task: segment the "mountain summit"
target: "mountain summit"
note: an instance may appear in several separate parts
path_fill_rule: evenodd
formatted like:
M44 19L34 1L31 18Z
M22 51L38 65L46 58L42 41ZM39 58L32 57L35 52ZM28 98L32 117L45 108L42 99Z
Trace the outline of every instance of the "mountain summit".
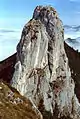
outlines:
M79 119L80 117L80 110L79 103L76 96L74 92L74 87L75 87L73 79L71 78L71 74L70 69L68 65L68 60L65 52L64 45L64 33L63 26L61 21L58 17L58 15L55 9L50 6L37 6L35 10L34 11L32 19L24 26L22 33L21 39L18 45L17 46L17 61L15 66L15 70L11 83L11 85L17 89L23 96L28 97L31 101L39 110L42 114L44 119Z

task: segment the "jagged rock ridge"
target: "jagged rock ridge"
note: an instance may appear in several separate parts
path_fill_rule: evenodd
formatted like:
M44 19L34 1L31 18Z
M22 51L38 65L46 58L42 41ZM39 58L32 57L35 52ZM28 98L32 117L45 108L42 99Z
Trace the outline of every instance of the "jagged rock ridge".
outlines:
M79 119L80 114L80 110L79 103L74 92L74 82L72 78L71 77L71 73L68 65L68 61L64 48L64 32L61 20L58 17L57 13L54 8L53 8L49 6L44 7L42 6L38 6L34 11L33 17L24 27L22 33L21 39L17 47L17 62L15 66L15 72L12 79L11 84L14 87L23 95L29 98L36 106L42 113L44 118L52 118L54 117L56 119L61 118L66 118ZM45 115L50 113L50 117L46 117Z

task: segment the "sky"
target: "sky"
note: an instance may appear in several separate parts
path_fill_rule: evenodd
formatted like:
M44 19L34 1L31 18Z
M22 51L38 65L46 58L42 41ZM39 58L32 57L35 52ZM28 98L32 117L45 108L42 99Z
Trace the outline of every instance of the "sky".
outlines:
M12 54L16 52L16 46L19 41L21 36L21 32L23 27L25 24L26 23L31 19L34 9L37 5L50 5L56 9L58 13L60 18L63 22L64 25L80 25L80 0L0 0L0 60L2 60L6 58Z

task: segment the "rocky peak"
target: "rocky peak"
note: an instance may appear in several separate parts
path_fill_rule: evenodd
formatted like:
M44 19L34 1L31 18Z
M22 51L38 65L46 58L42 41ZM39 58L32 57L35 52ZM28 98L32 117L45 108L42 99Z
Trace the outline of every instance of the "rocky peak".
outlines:
M58 17L57 13L54 8L53 8L49 6L44 7L42 6L38 6L34 11L33 17L24 27L22 33L21 39L18 45L17 46L17 61L15 67L15 71L12 79L11 84L14 87L23 95L29 98L38 109L42 112L43 116L44 119L50 119L54 117L56 119L60 119L65 118L65 119L69 118L76 119L80 118L79 116L80 110L79 103L74 92L74 82L72 78L71 77L71 73L68 65L68 61L64 48L64 33L63 26L61 21Z
M40 21L46 25L49 23L53 24L54 25L55 25L54 18L58 18L58 16L56 10L50 6L42 7L44 6L37 6L35 10L34 11L33 15L33 19L39 20L40 18Z
M40 20L45 26L48 33L50 37L54 37L55 36L54 32L55 33L59 26L62 27L62 23L60 19L59 20L58 15L55 9L50 6L42 7L44 6L37 6L35 10L34 11L33 15L33 19L38 20ZM55 27L54 29L52 28ZM63 31L63 28L62 29Z

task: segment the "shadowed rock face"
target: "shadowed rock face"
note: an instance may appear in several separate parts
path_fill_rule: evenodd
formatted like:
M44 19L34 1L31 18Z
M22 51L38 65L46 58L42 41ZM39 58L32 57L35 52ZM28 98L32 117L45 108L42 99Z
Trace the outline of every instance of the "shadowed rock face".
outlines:
M76 51L72 48L70 47L65 43L64 42L65 49L68 59L69 63L68 61L70 67L72 79L73 77L75 84L75 92L77 96L77 97L79 100L80 103L80 53Z
M21 39L18 45L17 46L17 62L15 66L15 71L12 79L11 84L14 87L23 95L29 98L39 109L42 112L44 119L50 119L54 117L56 119L61 118L65 119L69 118L76 119L80 118L80 109L78 101L74 92L74 82L71 76L71 73L68 65L68 61L64 48L64 33L62 23L60 19L59 19L56 10L49 6L48 7L38 6L34 11L33 17L24 27L22 33ZM49 115L50 116L45 116L45 115Z
M11 80L14 72L14 68L16 61L16 53L14 54L8 58L0 62L0 82L2 80L8 83L10 83Z

